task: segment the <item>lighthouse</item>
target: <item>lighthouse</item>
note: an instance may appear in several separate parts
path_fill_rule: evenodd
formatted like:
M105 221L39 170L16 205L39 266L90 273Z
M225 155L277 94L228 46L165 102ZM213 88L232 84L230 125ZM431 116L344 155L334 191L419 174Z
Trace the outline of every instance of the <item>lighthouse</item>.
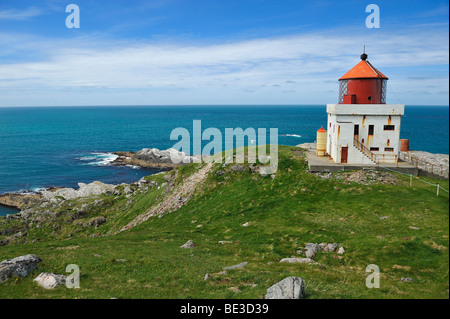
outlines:
M401 117L404 113L404 104L386 104L386 94L388 77L375 68L368 60L368 55L364 53L360 56L362 60L339 79L339 104L327 104L327 132L326 153L332 158L335 163L350 164L367 164L398 163Z

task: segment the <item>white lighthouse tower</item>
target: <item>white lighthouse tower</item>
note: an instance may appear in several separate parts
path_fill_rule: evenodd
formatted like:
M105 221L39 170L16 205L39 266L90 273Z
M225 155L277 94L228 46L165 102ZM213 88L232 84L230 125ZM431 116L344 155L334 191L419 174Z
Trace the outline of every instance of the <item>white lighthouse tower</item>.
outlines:
M339 79L339 104L327 104L328 119L327 128L327 140L326 151L335 163L361 164L398 163L401 117L404 113L404 105L396 104L386 104L386 86L388 78L379 71L367 60L367 56L364 52L361 56L361 61L347 73Z

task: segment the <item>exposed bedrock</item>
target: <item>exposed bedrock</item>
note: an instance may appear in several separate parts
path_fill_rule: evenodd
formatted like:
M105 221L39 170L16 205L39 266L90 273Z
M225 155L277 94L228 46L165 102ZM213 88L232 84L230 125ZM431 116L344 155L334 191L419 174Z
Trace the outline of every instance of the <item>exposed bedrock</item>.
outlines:
M183 152L178 151L172 148L165 150L160 150L156 148L151 149L145 148L135 153L131 152L119 152L113 153L119 156L113 163L115 165L129 165L138 166L144 168L152 168L156 169L169 170L181 165L192 163L195 157L190 156Z

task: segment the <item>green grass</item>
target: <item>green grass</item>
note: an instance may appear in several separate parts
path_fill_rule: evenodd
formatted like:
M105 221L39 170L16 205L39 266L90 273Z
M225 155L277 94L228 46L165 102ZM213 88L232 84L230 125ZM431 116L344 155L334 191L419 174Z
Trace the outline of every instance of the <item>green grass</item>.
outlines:
M81 288L73 290L62 287L47 292L31 281L39 272L25 278L13 278L0 285L0 298L262 298L268 287L288 276L300 276L306 281L307 298L449 298L449 243L448 194L444 192L437 198L434 187L415 181L413 187L409 187L409 178L398 174L398 185L374 185L366 186L337 179L323 179L306 171L306 162L295 147L279 147L279 168L274 179L247 172L235 172L216 163L202 188L184 207L161 218L154 218L126 232L111 236L91 238L91 234L105 234L119 229L138 215L147 210L165 195L165 188L154 188L131 199L102 196L106 206L92 209L86 219L101 215L108 217L108 222L97 229L83 229L69 222L65 223L57 234L51 235L52 228L35 230L30 228L26 243L0 247L0 260L32 253L41 257L40 271L64 274L67 264L78 264L81 271ZM315 259L320 265L278 263L281 258L297 256L296 252L310 242L339 242L347 251L340 260L336 253L319 253ZM377 264L381 271L381 289L369 289L365 287L366 267L370 264ZM177 183L197 170L197 164L190 164L173 173ZM219 274L224 267L244 262L250 262L245 269L229 271L224 275ZM188 250L178 248L191 238L198 246ZM401 277L412 277L413 283L401 283ZM213 274L209 281L202 280L206 273ZM449 181L438 181L447 190ZM162 184L164 175L153 176ZM219 169L227 172L221 176L214 173ZM219 244L219 241L232 241L232 244ZM69 232L75 233L72 238L66 238ZM247 222L251 223L248 228L241 225ZM438 180L425 179L435 184ZM37 236L41 241L32 243ZM409 226L420 227L415 230Z

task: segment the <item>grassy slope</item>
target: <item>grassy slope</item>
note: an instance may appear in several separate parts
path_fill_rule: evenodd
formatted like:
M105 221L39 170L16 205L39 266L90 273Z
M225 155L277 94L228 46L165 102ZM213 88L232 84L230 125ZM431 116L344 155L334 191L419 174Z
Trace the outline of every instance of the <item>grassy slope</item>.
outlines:
M129 231L113 236L93 238L88 236L94 232L103 233L117 229L148 208L163 194L163 190L155 189L134 198L132 204L126 205L127 199L120 197L103 211L97 209L94 213L107 215L109 221L95 230L89 229L79 233L70 240L49 236L41 242L0 247L0 260L33 253L41 257L40 271L64 273L67 264L78 264L81 270L81 289L71 290L61 287L52 291L45 291L32 282L35 275L25 278L14 278L0 285L0 298L261 298L269 286L288 276L300 276L306 280L308 298L449 298L449 241L448 194L443 192L437 198L433 188L417 181L411 189L408 179L399 178L400 185L376 185L366 186L334 179L325 180L307 172L305 162L292 147L280 147L280 160L279 169L274 180L247 172L229 172L221 177L213 173L218 170L227 170L216 164L201 192L179 210L161 218L154 218ZM280 259L293 256L308 242L339 242L346 250L344 258L338 259L336 253L319 253L316 260L320 265L278 263ZM382 271L380 289L367 289L365 285L365 267L370 264L377 264ZM217 274L225 267L245 261L250 263L245 269L230 271L225 275ZM197 245L196 249L188 250L178 248L191 238ZM191 174L196 168L194 164L182 168L178 177ZM60 232L65 235L75 226L66 224ZM400 277L413 277L414 283L401 283ZM214 276L207 282L202 279L207 272ZM217 241L234 241L223 246ZM448 190L448 180L440 184ZM250 227L241 227L246 222L250 222ZM420 227L414 231L409 226ZM381 220L382 215L390 218Z

